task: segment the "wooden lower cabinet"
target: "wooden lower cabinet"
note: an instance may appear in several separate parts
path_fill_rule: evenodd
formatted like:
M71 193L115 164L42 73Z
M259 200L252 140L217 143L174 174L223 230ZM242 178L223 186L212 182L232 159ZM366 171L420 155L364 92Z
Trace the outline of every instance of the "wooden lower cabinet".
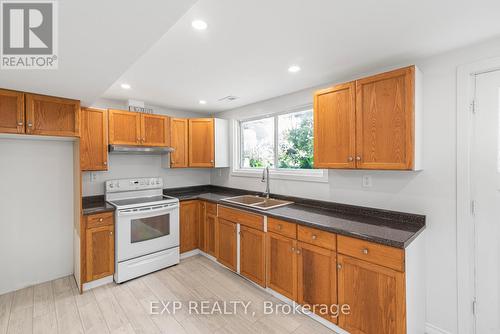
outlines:
M115 241L113 219L101 218L97 217L95 225L97 227L86 228L85 233L85 271L84 282L88 282L112 275L115 271ZM101 225L98 224L100 220Z
M212 256L216 257L216 236L217 216L207 213L205 219L205 248L207 253Z
M351 257L338 254L338 301L340 305L347 303L350 307L350 315L340 315L339 326L353 334L368 334L375 333L398 334L406 333L405 296L405 274L391 269Z
M198 248L199 228L199 201L194 200L192 201L184 201L180 202L180 253L182 253L193 250Z
M293 300L297 300L297 255L296 251L297 247L297 241L293 239L279 235L274 233L268 232L266 238L266 254L267 277L266 279L268 287L285 296Z
M244 276L263 287L266 287L266 236L265 232L244 226L240 226L240 274Z
M217 261L234 271L238 270L237 269L237 227L235 223L219 218L217 224L216 247Z
M299 304L308 305L317 314L332 322L337 323L337 319L331 311L335 311L335 306L337 303L337 281L336 258L336 252L331 250L312 245L302 242L297 242L298 264L298 296L297 300Z

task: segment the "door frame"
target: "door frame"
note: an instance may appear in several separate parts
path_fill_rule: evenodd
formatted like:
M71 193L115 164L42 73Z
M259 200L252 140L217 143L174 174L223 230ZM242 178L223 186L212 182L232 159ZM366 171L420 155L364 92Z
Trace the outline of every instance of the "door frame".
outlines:
M456 210L457 238L457 293L458 301L457 306L458 334L475 333L475 317L472 310L475 295L474 274L475 252L475 229L472 211L472 197L470 184L471 180L471 157L472 122L475 94L475 79L476 75L500 70L500 56L459 66L457 70L457 168L456 176L457 180Z

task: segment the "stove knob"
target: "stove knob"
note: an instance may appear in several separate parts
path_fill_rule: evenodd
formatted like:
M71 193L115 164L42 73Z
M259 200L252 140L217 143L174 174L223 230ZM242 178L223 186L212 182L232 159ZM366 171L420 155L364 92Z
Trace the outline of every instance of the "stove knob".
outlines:
M109 183L109 188L113 188L114 186L114 184L113 183Z

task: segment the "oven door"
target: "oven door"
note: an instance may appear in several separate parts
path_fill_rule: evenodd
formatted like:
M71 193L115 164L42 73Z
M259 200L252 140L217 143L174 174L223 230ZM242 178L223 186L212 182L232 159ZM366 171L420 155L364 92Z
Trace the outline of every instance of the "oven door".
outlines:
M172 203L133 209L123 209L117 211L116 238L115 242L117 262L128 260L174 247L179 246L179 207L177 203Z

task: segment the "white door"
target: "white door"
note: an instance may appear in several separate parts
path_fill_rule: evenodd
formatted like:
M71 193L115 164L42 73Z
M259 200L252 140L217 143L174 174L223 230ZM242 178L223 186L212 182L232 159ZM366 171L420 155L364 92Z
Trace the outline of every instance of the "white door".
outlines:
M476 75L476 111L473 117L473 131L471 151L471 186L474 203L475 245L475 278L476 312L475 326L477 334L500 334L500 328L500 219L500 83L500 70Z

